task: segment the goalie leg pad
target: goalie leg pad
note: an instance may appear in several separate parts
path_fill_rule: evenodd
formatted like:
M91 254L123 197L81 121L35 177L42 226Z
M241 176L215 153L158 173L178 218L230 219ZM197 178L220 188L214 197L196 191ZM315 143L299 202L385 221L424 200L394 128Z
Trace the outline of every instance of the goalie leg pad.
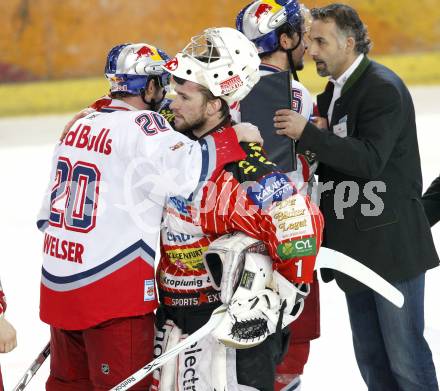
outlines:
M242 273L244 265L245 254L249 252L264 253L266 250L264 244L240 232L235 233L222 236L211 243L208 249L204 254L203 262L214 288L221 291L221 299L223 303L229 303L236 289Z
M195 390L199 391L210 390L235 391L239 391L240 389L237 383L235 360L235 351L226 347L220 343L211 335L207 335L199 341L188 348L179 354L177 378L178 390ZM161 391L169 391L167 388Z
M174 322L168 319L162 327L156 328L155 332L154 349L154 357L156 358L174 346L180 341L182 334L181 330L174 324ZM177 368L177 359L175 358L170 360L161 367L157 368L153 373L153 380L151 388L150 386L150 391L170 390L175 390L175 375Z
M149 391L163 391L186 390L202 391L207 390L240 391L237 381L236 371L235 350L228 348L216 340L213 336L209 334L184 350L175 358L170 360L160 368L156 369L153 373L153 383ZM156 357L166 351L173 347L182 340L186 338L188 334L182 334L181 330L170 320L166 320L165 324L156 332L154 349Z

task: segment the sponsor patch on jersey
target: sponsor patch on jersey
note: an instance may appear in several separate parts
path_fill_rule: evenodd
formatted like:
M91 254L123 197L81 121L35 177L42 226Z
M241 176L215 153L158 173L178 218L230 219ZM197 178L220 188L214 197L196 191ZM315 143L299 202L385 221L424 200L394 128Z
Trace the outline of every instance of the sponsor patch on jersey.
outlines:
M155 292L154 283L154 279L144 280L144 301L153 301L155 298Z
M295 240L280 244L277 248L277 252L281 259L285 260L297 257L316 255L316 238L307 238L305 239L301 239Z
M278 239L283 240L293 239L296 237L308 235L313 235L313 230L312 219L305 200L301 195L295 195L275 204L270 208L269 213L276 228L276 235Z
M176 248L165 251L171 263L184 270L200 270L204 269L203 260L203 254L207 249L207 247L203 247L199 248Z
M286 175L281 173L271 173L257 181L247 189L247 194L254 202L258 206L263 209L271 205L275 202L279 202L285 200L296 192Z
M208 275L196 276L192 275L182 276L178 276L166 273L161 270L160 277L160 288L169 291L194 291L200 289L206 289L211 287L211 284Z
M179 214L190 217L190 214L186 206L190 203L182 197L170 197L168 202L168 206L171 207L176 210Z
M199 237L195 237L192 235L187 234L183 233L175 233L167 231L166 236L162 235L162 238L165 244L185 244L192 243L200 239Z
M174 296L166 294L161 293L161 299L162 303L168 306L179 307L190 307L199 306L199 305L216 303L220 302L220 292L198 292L193 295L189 296L190 295L175 294Z

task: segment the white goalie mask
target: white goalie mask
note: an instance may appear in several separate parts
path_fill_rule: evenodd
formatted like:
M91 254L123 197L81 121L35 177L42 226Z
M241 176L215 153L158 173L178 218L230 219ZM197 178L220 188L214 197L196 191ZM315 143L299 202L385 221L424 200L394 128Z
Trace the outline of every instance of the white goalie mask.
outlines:
M232 28L223 27L206 29L202 35L192 37L191 42L180 52L163 66L173 76L199 84L209 89L214 96L223 98L229 105L244 98L259 80L259 71L260 59L255 45L240 32Z

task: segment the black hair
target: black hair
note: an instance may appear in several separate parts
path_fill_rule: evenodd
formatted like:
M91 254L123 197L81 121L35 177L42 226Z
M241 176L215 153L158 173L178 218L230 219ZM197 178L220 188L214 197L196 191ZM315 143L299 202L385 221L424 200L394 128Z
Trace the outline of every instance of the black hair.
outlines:
M370 50L372 46L372 43L368 35L367 27L364 25L355 9L345 4L334 3L320 8L314 8L311 10L311 14L314 20L318 20L325 21L329 19L333 20L336 24L339 30L347 36L353 37L355 41L355 51L359 54L367 54Z

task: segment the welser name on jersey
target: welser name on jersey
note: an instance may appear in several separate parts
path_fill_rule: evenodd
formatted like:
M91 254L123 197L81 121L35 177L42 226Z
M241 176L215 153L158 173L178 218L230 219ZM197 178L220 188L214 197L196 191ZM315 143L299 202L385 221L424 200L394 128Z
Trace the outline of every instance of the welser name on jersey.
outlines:
M44 242L43 251L47 254L56 258L59 259L82 264L82 255L84 252L84 247L82 244L59 239L50 235L46 233L45 235Z
M112 139L108 138L109 132L110 134L110 129L106 128L102 128L100 132L96 135L90 135L91 131L91 127L87 125L79 124L76 130L69 131L63 142L66 146L70 146L82 149L86 149L89 151L93 151L107 155L111 153L112 149L111 147Z

